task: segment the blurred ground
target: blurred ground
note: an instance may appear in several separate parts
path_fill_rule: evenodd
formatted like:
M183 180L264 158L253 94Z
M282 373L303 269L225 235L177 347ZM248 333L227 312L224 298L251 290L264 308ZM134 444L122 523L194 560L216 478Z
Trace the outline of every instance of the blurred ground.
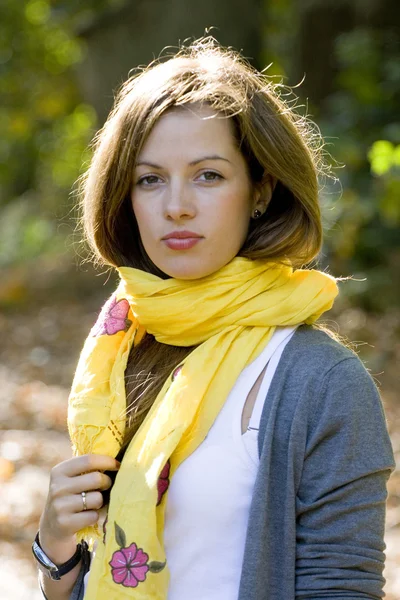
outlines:
M81 346L86 335L93 323L107 293L103 290L103 297L88 296L84 302L73 301L74 294L65 294L65 300L56 305L53 298L46 300L46 294L20 312L13 311L0 315L0 398L2 410L0 437L0 596L0 600L41 600L37 586L36 569L31 553L31 544L36 532L47 493L49 472L52 466L71 456L66 424L68 390ZM398 368L400 356L400 314L392 312L380 318L368 316L360 311L342 306L339 317L334 319L341 334L347 335L353 341L363 340L357 349L380 387L397 462L397 469L390 479L386 531L386 600L400 600L400 401L398 397Z

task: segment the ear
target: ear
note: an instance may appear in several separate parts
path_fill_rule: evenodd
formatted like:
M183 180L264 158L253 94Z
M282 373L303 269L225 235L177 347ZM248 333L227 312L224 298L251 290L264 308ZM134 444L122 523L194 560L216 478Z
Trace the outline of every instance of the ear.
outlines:
M275 189L277 183L277 179L271 175L265 175L262 181L256 187L253 198L253 210L258 209L262 214L266 211Z

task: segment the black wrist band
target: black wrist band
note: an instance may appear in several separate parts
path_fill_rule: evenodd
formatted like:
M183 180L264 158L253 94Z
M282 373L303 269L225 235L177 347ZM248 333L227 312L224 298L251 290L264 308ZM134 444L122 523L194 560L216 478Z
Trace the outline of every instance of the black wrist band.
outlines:
M73 556L67 561L60 565L56 565L46 554L40 545L39 536L39 531L38 531L32 546L32 551L39 565L39 568L50 578L54 580L59 580L64 575L73 569L78 564L82 557L83 552L87 551L88 547L85 541L79 543Z

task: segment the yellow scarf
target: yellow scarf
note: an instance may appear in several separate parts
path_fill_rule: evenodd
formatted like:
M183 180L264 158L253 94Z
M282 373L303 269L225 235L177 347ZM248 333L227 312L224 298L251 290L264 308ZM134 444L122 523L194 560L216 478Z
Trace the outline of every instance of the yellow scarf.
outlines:
M126 598L163 600L167 598L169 575L163 543L164 513L169 480L181 462L191 454L205 438L240 373L265 347L277 326L287 326L314 322L324 312L330 309L338 292L335 278L315 270L299 270L265 261L236 258L217 272L197 280L162 279L139 270L125 267L118 270L122 280L116 292L107 303L86 342L77 368L69 401L68 424L75 456L91 452L117 456L124 435L126 402L124 374L131 345L139 342L145 330L162 343L183 346L198 345L181 365L177 365L166 381L140 428L127 449L110 495L105 541L96 527L78 534L91 534L99 538L84 600L121 600Z

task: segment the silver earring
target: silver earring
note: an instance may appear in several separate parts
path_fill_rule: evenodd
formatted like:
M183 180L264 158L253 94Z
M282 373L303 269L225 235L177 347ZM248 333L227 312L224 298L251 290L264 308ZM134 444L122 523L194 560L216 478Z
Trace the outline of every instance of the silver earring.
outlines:
M257 209L255 209L253 214L253 218L256 219L260 218L262 215L261 211L260 211Z

